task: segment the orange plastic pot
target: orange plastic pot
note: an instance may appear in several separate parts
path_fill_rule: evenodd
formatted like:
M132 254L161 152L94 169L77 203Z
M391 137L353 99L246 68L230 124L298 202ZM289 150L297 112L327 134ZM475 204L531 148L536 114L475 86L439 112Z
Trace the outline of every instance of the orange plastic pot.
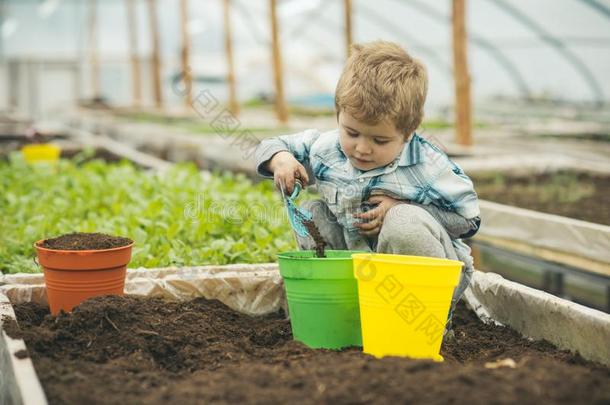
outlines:
M38 261L43 269L48 302L50 307L51 314L56 315L62 310L68 312L85 300L92 297L104 295L123 295L127 266L130 261L133 244L117 248L98 250L56 250L40 247L42 240L34 244L37 253Z

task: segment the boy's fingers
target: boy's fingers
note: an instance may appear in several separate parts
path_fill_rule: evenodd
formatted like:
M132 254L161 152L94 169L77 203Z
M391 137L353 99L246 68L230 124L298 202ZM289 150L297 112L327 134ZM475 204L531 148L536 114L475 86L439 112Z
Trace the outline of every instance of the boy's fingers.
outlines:
M274 176L274 181L276 186L278 190L284 190L284 193L289 195L291 194L294 187L294 178L292 178L292 182L290 176L286 176L281 174L276 174L278 175Z
M379 216L381 211L379 207L377 207L373 209L363 213L360 213L354 214L354 217L366 220L371 220Z
M307 172L303 165L299 165L297 169L297 173L298 173L300 179L304 186L308 184L309 182L309 180Z
M289 176L285 178L285 190L288 196L289 196L292 194L294 187L295 182L294 177L295 176Z
M363 231L370 231L378 227L379 227L379 221L377 220L375 220L370 222L360 223L356 224L356 227Z

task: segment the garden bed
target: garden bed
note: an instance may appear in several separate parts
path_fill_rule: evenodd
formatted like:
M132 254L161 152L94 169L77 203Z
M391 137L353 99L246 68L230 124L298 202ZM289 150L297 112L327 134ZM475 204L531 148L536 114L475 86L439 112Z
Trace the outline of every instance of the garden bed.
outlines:
M479 198L504 204L606 225L610 225L610 196L607 192L610 188L610 176L571 171L557 171L559 172L535 173L519 175L512 175L494 172L470 174Z
M130 162L109 163L99 160L83 162L79 160L62 160L54 167L27 165L18 154L13 154L8 161L0 161L0 204L2 215L0 221L0 273L40 272L34 261L33 243L38 240L72 232L99 232L124 235L136 241L131 266L156 267L174 265L185 266L202 263L214 264L271 262L279 251L292 250L294 242L282 203L271 182L255 184L242 176L228 173L203 174L191 164L176 165L166 170L153 173L140 169Z
M235 312L219 302L200 298L183 302L127 296L95 298L84 303L70 315L50 316L47 308L33 303L14 305L21 329L11 322L7 326L8 335L25 339L31 357L50 403L116 402L141 403L184 402L188 403L269 402L351 403L399 401L404 402L421 401L437 403L456 401L484 403L545 402L602 402L610 400L610 370L555 348L549 343L526 340L509 328L482 324L471 311L460 305L455 316L455 339L443 346L444 363L394 358L375 359L354 348L338 352L309 349L292 340L289 323L280 312L254 318Z

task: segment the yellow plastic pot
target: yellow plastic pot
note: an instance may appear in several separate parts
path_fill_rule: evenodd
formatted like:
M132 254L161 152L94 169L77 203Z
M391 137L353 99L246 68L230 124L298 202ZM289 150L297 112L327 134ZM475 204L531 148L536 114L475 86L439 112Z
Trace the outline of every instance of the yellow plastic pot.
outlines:
M363 345L363 351L376 357L395 356L429 359L441 361L440 348L454 290L458 284L463 263L458 261L426 257L365 253L352 255L354 275L357 280Z
M30 163L43 162L55 162L59 159L61 150L59 146L52 144L47 143L45 144L30 144L23 146L21 150L25 160Z

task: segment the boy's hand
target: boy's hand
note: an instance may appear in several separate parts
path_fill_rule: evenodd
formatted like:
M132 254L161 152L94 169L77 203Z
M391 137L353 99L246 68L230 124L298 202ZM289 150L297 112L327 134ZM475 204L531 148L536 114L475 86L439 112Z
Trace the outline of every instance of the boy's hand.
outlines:
M382 195L376 195L371 197L366 201L370 204L378 204L375 208L367 212L354 214L353 216L364 221L354 225L360 229L359 234L371 237L378 235L380 231L386 214L389 209L398 204L399 204L408 202L404 200L398 200L388 196Z
M275 154L269 162L268 168L274 175L274 182L277 188L281 189L280 185L283 185L285 191L289 196L293 191L295 183L295 179L299 178L303 186L307 185L309 181L307 172L304 166L296 160L296 159L290 152L282 151Z

